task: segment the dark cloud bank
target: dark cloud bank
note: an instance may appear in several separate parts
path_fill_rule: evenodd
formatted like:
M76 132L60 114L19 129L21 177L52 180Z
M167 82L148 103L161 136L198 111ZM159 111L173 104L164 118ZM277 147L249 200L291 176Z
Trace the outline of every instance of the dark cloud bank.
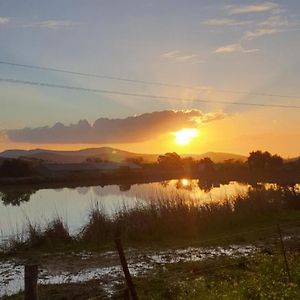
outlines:
M10 140L16 142L23 142L40 144L45 143L49 144L52 143L99 143L103 144L108 143L120 143L141 142L157 136L163 133L178 130L184 127L198 127L200 123L208 122L223 118L224 114L220 112L212 113L203 113L198 110L177 111L169 110L147 113L141 115L128 117L123 119L116 119L100 118L95 121L93 125L84 120L79 121L78 123L67 126L61 123L57 123L52 127L25 128L23 129L9 130L5 133Z

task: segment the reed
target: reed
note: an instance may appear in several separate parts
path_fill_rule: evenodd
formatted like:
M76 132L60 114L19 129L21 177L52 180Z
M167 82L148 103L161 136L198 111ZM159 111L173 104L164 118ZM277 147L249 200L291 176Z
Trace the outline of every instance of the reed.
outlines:
M26 245L27 248L36 248L48 245L52 246L73 243L86 247L91 244L104 246L112 243L115 235L121 235L124 240L129 243L141 243L181 240L200 240L219 233L229 234L243 228L256 228L261 224L275 224L286 217L296 215L299 220L300 204L300 194L289 188L274 188L268 189L259 187L250 189L247 193L238 195L233 199L226 199L222 201L201 203L188 197L156 195L156 198L146 203L137 203L134 207L130 208L125 205L118 213L109 217L97 201L90 209L88 221L77 235L71 237L68 228L62 218L57 217L43 229L28 222L26 238L22 237L10 244L18 247Z

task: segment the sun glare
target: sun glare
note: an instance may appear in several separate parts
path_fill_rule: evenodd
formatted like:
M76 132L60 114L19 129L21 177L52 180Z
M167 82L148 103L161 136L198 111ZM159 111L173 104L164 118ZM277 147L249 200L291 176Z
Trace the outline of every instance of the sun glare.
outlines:
M189 180L187 179L182 179L180 180L182 185L184 186L188 186L189 184Z
M182 129L174 133L176 142L179 145L185 145L191 142L191 140L197 137L199 133L198 134L198 130L194 128L195 129L190 129L184 128L186 129Z

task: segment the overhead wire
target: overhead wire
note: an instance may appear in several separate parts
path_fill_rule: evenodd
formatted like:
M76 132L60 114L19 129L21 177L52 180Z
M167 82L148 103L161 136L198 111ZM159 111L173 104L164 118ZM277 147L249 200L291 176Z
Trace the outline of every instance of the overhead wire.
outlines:
M47 71L63 73L82 76L103 79L119 81L128 82L137 84L152 85L169 87L176 88L181 88L193 90L204 91L209 91L210 88L195 86L190 86L173 83L162 82L136 79L123 77L106 75L104 74L96 74L76 71L58 68L48 67L50 66L44 66L29 64L23 64L14 62L6 61L0 61L0 64L9 66L40 70ZM243 91L227 89L223 89L213 88L213 90L217 92L237 94L240 94L269 97L296 99L299 100L300 96L287 95L259 92Z
M271 104L248 102L237 102L231 101L213 100L194 98L185 98L173 96L167 96L151 94L147 94L131 92L127 92L114 90L99 89L83 87L58 84L36 81L30 81L11 78L0 78L0 82L3 82L15 84L29 85L45 87L52 88L64 89L88 92L107 94L117 95L122 96L129 96L139 98L146 98L159 101L164 100L176 101L187 102L194 102L211 104L213 103L217 104L234 105L249 106L268 107L279 108L300 109L300 106L295 105L275 104Z

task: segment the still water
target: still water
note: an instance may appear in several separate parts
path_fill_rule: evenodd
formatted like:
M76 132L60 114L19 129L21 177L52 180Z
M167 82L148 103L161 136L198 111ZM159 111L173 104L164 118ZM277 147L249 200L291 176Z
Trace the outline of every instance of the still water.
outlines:
M31 224L38 224L42 227L57 216L61 216L68 226L70 232L74 234L79 231L82 226L87 223L90 209L97 202L107 215L113 216L119 210L124 209L124 204L128 209L139 204L147 204L151 200L162 198L178 196L201 203L209 201L223 201L245 192L249 189L250 185L236 182L211 186L203 185L200 180L178 179L152 183L128 185L91 186L87 187L67 188L58 189L20 190L13 189L6 191L0 189L0 240L12 234L21 233L25 226L30 221Z

